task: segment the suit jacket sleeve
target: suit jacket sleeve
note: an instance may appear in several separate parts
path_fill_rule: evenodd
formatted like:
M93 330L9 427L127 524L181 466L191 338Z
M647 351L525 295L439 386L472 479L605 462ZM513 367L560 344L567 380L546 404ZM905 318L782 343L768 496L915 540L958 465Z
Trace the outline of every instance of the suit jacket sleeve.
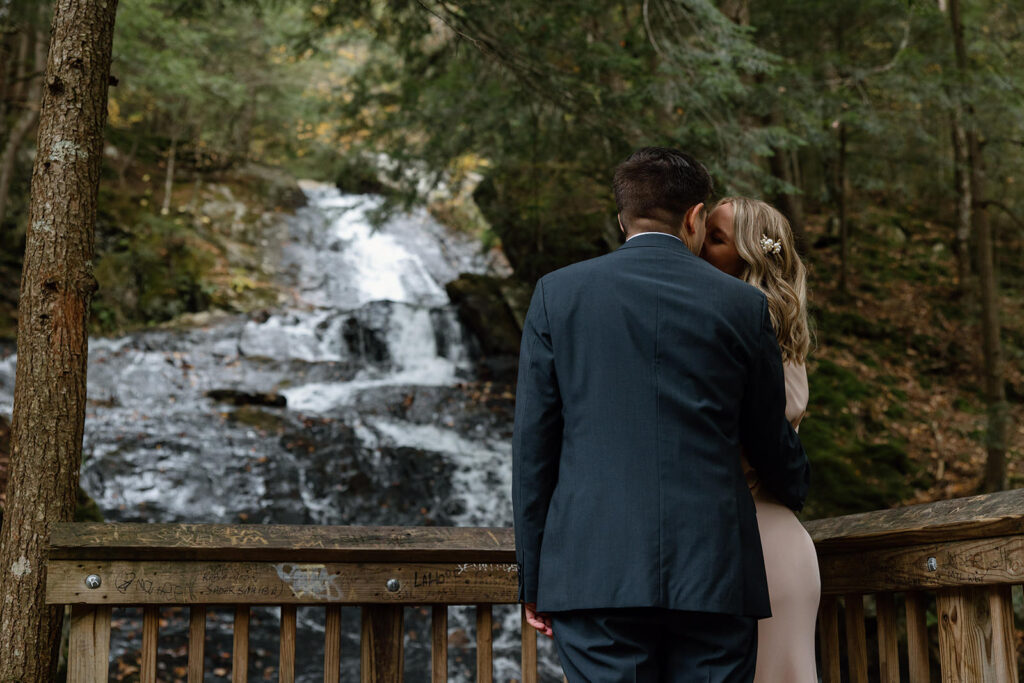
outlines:
M563 428L562 405L554 364L554 356L544 297L544 286L542 281L537 285L525 320L521 344L512 446L513 464L512 494L517 565L519 573L519 599L524 602L536 602L540 552L548 509L557 479Z
M744 394L740 420L740 435L749 462L756 470L763 485L781 502L795 511L802 509L808 493L810 474L809 462L798 436L786 416L786 390L781 355L775 332L771 324L766 301L763 300L758 341L755 347L751 373Z

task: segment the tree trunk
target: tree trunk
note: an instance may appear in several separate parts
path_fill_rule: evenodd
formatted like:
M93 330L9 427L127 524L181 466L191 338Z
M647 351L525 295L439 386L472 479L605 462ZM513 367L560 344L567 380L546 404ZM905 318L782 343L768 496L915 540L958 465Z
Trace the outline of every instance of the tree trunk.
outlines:
M21 35L18 45L18 52L14 66L14 73L11 91L11 100L17 102L23 98L28 76L28 62L32 39L34 32L34 28L30 22L24 25L24 31ZM34 68L38 68L37 64Z
M793 231L797 250L802 254L806 253L806 241L804 229L804 217L802 197L798 194L779 192L771 199L777 207L787 218ZM794 185L794 175L790 170L788 162L788 151L774 146L773 153L769 158L769 168L772 175L784 183ZM720 11L735 23L742 26L749 26L750 22L749 0L723 0ZM763 125L781 126L785 123L776 106L772 111L760 119ZM764 76L758 76L755 81L761 84L764 80Z
M967 135L971 170L970 185L975 202L972 213L973 225L977 240L979 287L982 311L982 335L984 359L984 382L988 414L987 457L982 490L986 493L1006 489L1007 479L1006 455L1009 425L1009 408L1006 397L1003 356L1000 334L1001 327L1000 318L999 285L995 269L992 233L987 207L980 199L984 194L985 171L979 142L975 133L969 131ZM950 5L954 4L959 0L950 0Z
M12 130L0 158L0 227L6 217L10 188L17 163L18 154L25 139L37 126L40 113L40 101L43 77L42 73L46 58L46 43L42 34L35 38L35 60L33 68L40 72L39 76L31 81L24 104L25 109Z
M126 190L127 186L126 177L127 172L131 167L137 154L139 145L139 135L134 135L131 148L127 155L123 155L118 158L118 164L117 168L118 178L118 185L121 190Z
M849 251L850 245L847 192L848 179L847 174L848 131L844 115L849 106L842 101L832 125L837 134L836 156L831 197L837 214L839 241L840 270L838 280L838 290L843 295L849 294ZM839 15L833 29L836 50L841 59L845 54L845 17ZM833 78L837 77L842 79L847 76L845 68L827 64L826 71ZM843 86L832 86L835 89Z
M958 98L954 97L954 108L951 118L952 144L954 159L954 182L957 199L954 250L957 260L957 284L961 293L966 293L971 270L970 238L972 219L972 196L968 152L967 133L964 125L962 108Z
M175 167L178 135L176 131L172 137L169 152L168 150L164 193L160 215L167 215L170 213Z
M10 104L10 94L13 77L14 59L13 55L14 51L13 45L16 38L20 40L20 36L12 31L4 33L0 40L0 137L6 137L7 117Z
M840 121L838 127L838 155L836 167L835 190L835 199L837 212L840 244L840 259L839 290L845 294L849 291L848 275L849 267L849 223L847 213L847 175L846 171L847 153L847 136L845 123Z
M956 254L958 259L958 278L961 292L966 292L968 279L971 271L971 260L970 238L972 222L972 209L975 198L972 194L972 174L969 156L968 125L973 126L973 122L965 121L966 77L968 66L959 1L955 0L949 8L950 24L953 39L955 59L957 70L957 87L951 98L953 108L951 113L952 123L952 144L954 156L954 178L957 200ZM970 113L970 105L968 101L966 113ZM946 9L940 1L940 10Z
M773 197L773 201L789 221L793 232L798 252L804 254L807 250L806 238L804 226L804 213L802 195L795 193L786 193L780 191ZM788 150L775 148L774 153L769 159L769 167L772 175L788 185L797 185L795 174L790 170ZM777 113L772 116L772 124L779 124Z
M750 22L750 17L749 0L722 0L720 9L721 13L739 25L747 26Z
M53 523L72 520L79 476L86 397L87 319L96 282L93 275L94 231L106 119L113 30L117 0L56 0L33 174L26 249L20 295L16 377L12 429L12 461L4 523L0 536L0 682L41 683L54 680L63 609L45 605L46 543Z
M1006 488L1006 456L1009 421L1009 409L1006 398L1001 338L999 287L995 269L992 231L984 195L985 189L985 166L970 95L967 91L967 75L970 67L967 55L961 11L960 0L947 0L957 68L958 92L955 100L954 120L959 112L964 123L962 139L957 140L956 131L953 136L961 156L966 155L965 177L959 178L961 185L966 184L969 195L969 209L973 231L976 237L978 280L982 314L981 326L983 349L983 368L985 395L988 411L987 456L982 491L989 492Z

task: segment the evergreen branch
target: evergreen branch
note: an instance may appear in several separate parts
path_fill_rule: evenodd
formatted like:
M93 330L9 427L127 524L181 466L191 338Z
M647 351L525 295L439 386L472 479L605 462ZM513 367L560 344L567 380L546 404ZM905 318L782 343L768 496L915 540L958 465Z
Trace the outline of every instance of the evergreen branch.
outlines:
M599 108L585 106L579 100L578 95L568 83L559 87L551 81L551 68L549 64L540 64L517 52L491 36L486 30L466 14L452 7L444 0L439 0L438 4L444 11L445 17L429 7L423 0L415 0L419 6L443 22L455 33L469 42L484 55L493 59L501 66L509 70L519 83L539 96L557 109L568 112L579 118L581 124L602 134L607 134L609 128L626 137L631 133L618 120L602 115Z
M995 200L983 200L978 203L983 207L987 207L991 206L1000 209L1020 228L1024 228L1024 219L1021 219L1012 209L1002 202Z
M649 21L649 0L644 0L642 8L643 21L650 44L657 54L663 58L665 58L665 54L658 45Z
M910 33L911 29L909 18L904 25L904 34L899 46L889 62L866 70L862 70L848 76L842 76L828 79L824 82L830 86L839 86L848 87L865 80L870 77L892 70L897 64L901 55L905 51L909 44Z

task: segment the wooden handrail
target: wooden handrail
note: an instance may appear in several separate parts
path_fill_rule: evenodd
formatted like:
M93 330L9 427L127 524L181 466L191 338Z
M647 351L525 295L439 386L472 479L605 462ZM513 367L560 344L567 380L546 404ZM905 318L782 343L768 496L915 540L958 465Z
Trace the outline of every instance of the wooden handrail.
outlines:
M54 525L49 542L49 558L57 560L198 560L221 561L412 562L494 563L516 561L512 530L507 528L459 527L379 527L292 525L153 524L139 523L70 523Z
M919 544L1024 534L1024 489L995 493L811 521L804 524L819 552L851 552L864 549L875 550Z

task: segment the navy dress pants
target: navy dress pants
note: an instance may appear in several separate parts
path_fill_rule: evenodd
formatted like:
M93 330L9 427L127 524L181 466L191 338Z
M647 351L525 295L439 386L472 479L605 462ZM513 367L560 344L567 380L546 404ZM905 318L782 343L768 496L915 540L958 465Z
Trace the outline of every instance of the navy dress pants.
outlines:
M650 608L550 612L553 634L563 669L570 683L748 683L754 679L757 642L757 619L750 617Z

